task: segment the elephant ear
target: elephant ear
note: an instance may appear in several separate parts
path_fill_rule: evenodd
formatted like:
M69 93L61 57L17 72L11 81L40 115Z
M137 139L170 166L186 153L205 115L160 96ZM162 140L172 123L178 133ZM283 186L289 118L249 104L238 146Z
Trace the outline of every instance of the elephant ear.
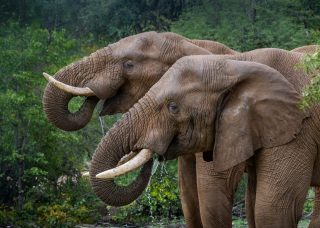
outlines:
M287 143L296 138L302 127L302 122L308 115L299 108L300 97L292 85L277 71L271 68L261 64L250 62L228 60L225 69L228 69L225 75L234 76L234 80L224 80L225 87L224 94L228 91L228 95L223 96L223 100L219 106L216 118L216 125L215 140L213 152L213 158L216 162L215 171L220 171L225 170L250 158L258 149L279 146Z

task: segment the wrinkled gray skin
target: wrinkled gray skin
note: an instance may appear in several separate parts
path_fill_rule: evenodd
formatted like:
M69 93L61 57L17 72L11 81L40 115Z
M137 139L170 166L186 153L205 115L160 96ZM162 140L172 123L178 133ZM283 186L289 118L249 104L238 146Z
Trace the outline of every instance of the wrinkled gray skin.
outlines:
M73 96L62 91L55 87L50 82L47 86L44 93L43 102L44 109L48 118L55 126L66 131L73 131L83 128L90 120L94 109L99 99L104 101L104 108L99 115L113 114L127 111L154 83L158 81L161 77L173 63L181 57L193 54L211 54L211 50L216 51L212 53L225 54L237 53L227 47L219 43L211 41L191 40L186 39L173 33L162 33L148 32L125 38L116 43L112 44L93 53L89 56L62 69L55 74L55 79L69 85L81 87L88 87L94 91L97 96L87 98L82 107L76 113L70 113L67 105Z
M45 91L43 101L43 106L49 120L56 126L67 131L78 130L85 126L90 119L96 104L99 99L104 100L104 108L101 113L101 115L118 113L127 111L137 100L143 96L154 83L158 81L167 69L178 59L183 56L193 54L211 54L207 51L218 54L233 54L238 53L217 42L198 40L189 40L172 33L161 33L149 32L140 34L123 39L116 43L97 51L89 56L62 69L54 75L56 79L70 85L79 86L83 87L88 86L95 91L99 98L95 97L89 97L78 112L74 113L70 113L68 109L68 103L73 96L58 89L49 83ZM179 180L180 192L186 223L188 227L201 227L201 221L198 206L198 193L192 189L197 189L195 168L195 157L192 155L179 158ZM145 176L130 188L137 188L137 194L128 194L129 198L121 202L108 202L111 204L125 204L136 198L144 188L148 181L148 175L143 175ZM217 190L217 194L225 195L227 191L220 187ZM219 216L226 212L215 209L213 212ZM231 213L229 209L227 212L231 225ZM228 208L232 208L232 199L230 199ZM224 186L224 182L215 184L217 186ZM150 165L146 168L146 172L150 172ZM232 193L236 186L232 186ZM122 191L115 191L121 195ZM219 201L214 204L219 206ZM194 166L192 170L190 163ZM120 197L113 197L114 200ZM129 64L133 64L132 69ZM218 182L222 178L217 178Z
M110 114L127 111L162 75L171 64L177 59L184 55L205 53L204 48L214 53L223 54L234 54L235 52L221 44L211 41L189 40L171 33L159 34L152 32L129 37L96 52L89 57L84 59L61 70L55 75L56 79L71 85L80 86L98 87L95 91L99 97L106 98L104 111L100 114ZM98 97L89 97L84 104L82 109L74 114L70 113L67 108L68 103L72 96L61 91L49 84L46 89L44 97L44 108L50 121L63 130L76 130L82 128L90 119L94 108L98 100ZM193 189L197 188L196 183L191 181L196 179L195 172L191 171L196 169L193 155L179 159L179 182L183 208L188 227L197 227L201 226L200 217L198 207L198 195ZM226 214L231 215L230 211L232 207L232 196L237 185L237 181L242 174L243 166L239 166L223 174L216 175L212 185L216 186L215 190L216 194L226 198ZM212 213L217 214L217 218L224 218L225 211L216 208L225 208L218 206L221 200L213 205L217 206L212 210ZM202 155L198 156L200 160L200 164L198 161L198 172L207 173L207 167L209 163L201 163ZM129 59L134 62L136 72L125 69L124 62ZM145 183L135 185L139 190L143 189L148 179L147 175L142 181L136 183ZM227 189L223 189L225 182L229 183ZM229 222L225 222L225 224L231 224L231 216L228 217ZM229 177L232 181L229 180L221 177ZM193 170L190 166L191 162L194 166ZM137 196L132 194L131 199ZM153 70L147 70L150 66ZM191 44L201 47L197 48Z
M318 47L318 45L306 45L308 46L304 46L296 48L290 51L295 52L304 53L308 54L312 54L316 52Z
M213 173L225 170L251 159L254 165L254 171L256 176L254 224L249 225L259 227L295 227L302 213L303 203L310 184L319 185L319 166L317 157L319 142L319 107L313 107L310 118L298 108L300 97L298 93L309 81L308 76L292 68L301 59L302 55L275 49L262 49L231 57L213 56L203 56L185 57L177 62L147 94L124 115L123 119L116 124L101 141L93 157L91 169L91 180L95 190L110 181L99 182L94 176L98 173L114 166L124 154L144 148L148 148L167 159L173 159L181 155L193 153L197 151L212 151L214 162ZM200 200L201 213L206 211L206 205L212 205L210 200L215 198L211 191L210 183L203 183L198 196L207 198L205 203ZM282 75L277 71L264 65L251 62L244 62L243 60L256 61L271 65L287 75ZM219 227L210 218L202 223L206 227ZM198 179L210 180L205 176Z

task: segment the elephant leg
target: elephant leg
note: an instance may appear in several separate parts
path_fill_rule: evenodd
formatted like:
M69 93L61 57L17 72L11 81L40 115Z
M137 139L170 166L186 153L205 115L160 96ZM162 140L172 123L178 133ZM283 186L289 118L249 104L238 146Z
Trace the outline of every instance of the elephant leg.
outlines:
M249 164L246 168L248 175L248 180L246 192L245 209L246 207L246 218L248 223L248 227L253 228L255 228L255 224L254 211L256 196L256 172L255 167Z
M194 154L186 155L178 157L178 167L179 181L180 197L182 205L182 208L186 224L186 227L191 228L201 228L202 226L200 214L197 188L196 173L196 160Z
M232 215L233 197L237 186L240 181L244 171L245 163L223 172L214 172L214 162L207 162L203 160L202 154L196 154L197 181L200 209L201 218L203 227L217 228L232 227Z
M264 149L258 152L255 157L257 180L255 214L255 223L256 227L268 227L273 228L277 227L286 228L296 227L302 215L304 202L311 182L313 168L316 152L316 145L310 142L310 138L303 137L304 133L302 131L297 139L285 145L274 148Z
M314 200L313 211L311 219L309 226L309 228L316 228L320 227L320 150L319 146L318 147L318 151L316 159L314 166L312 182L311 185L313 186L317 186L314 188L315 192L315 196ZM319 139L320 137L319 133L318 135L317 133L316 138ZM320 144L320 142L318 142L318 145Z
M316 186L318 187L315 187L315 192L314 205L313 212L310 224L309 223L309 228L316 228L320 227L320 187Z

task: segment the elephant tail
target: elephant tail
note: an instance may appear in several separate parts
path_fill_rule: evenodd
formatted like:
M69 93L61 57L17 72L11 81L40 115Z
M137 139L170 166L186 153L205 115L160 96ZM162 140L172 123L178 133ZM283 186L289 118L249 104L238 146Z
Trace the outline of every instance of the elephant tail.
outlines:
M256 172L255 167L248 162L248 164L246 168L247 170L248 178L248 182L246 192L245 209L246 207L246 217L248 222L248 226L254 228L255 228L255 219L254 212L256 197L256 191L257 183Z

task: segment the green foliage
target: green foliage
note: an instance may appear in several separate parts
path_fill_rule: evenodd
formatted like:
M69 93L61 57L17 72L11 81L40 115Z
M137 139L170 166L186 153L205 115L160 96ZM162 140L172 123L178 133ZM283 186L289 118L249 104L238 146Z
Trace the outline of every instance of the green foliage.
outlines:
M3 226L7 224L14 224L16 220L17 216L17 212L12 208L0 204L0 225Z
M120 116L98 118L96 113L87 127L75 133L65 133L52 126L47 120L43 112L41 103L42 93L46 83L41 75L43 71L52 73L71 62L103 46L122 37L149 30L176 32L189 38L206 39L219 41L239 51L244 51L262 47L277 47L289 49L315 42L311 32L319 28L320 21L320 4L318 0L271 0L267 1L255 0L238 1L234 0L150 0L132 1L128 0L92 1L62 0L57 1L37 0L19 0L15 1L1 1L0 8L0 139L0 226L13 225L23 227L33 226L50 227L72 227L78 223L91 223L100 219L97 210L105 207L93 194L87 181L79 178L85 162L89 160L99 140ZM147 223L166 219L171 221L182 216L181 208L178 192L176 162L172 161L155 173L149 186L140 198L130 205L120 208L108 207L111 219L118 222ZM308 106L320 99L320 80L318 76L320 57L319 53L307 57L304 63L306 72L314 76L312 85L305 90L303 105ZM245 179L238 186L235 202L242 202L245 190ZM125 185L134 179L136 173L117 179L118 183ZM72 111L77 110L83 98L75 98L69 104ZM308 212L311 207L311 201L304 206Z
M304 204L304 215L309 215L311 214L313 210L314 200L315 194L314 189L310 189L308 193L307 198Z
M23 206L23 210L19 211L12 207L10 208L0 204L0 226L10 225L26 227L38 226L39 227L73 227L78 224L83 223L93 223L101 219L99 213L97 213L97 207L101 207L101 202L90 190L90 186L87 180L78 179L75 183L65 183L60 186L58 193L50 192L47 190L46 194L53 200L47 202L42 199L36 198L30 198ZM39 193L39 189L35 191Z
M312 77L311 80L311 84L305 87L303 93L302 91L303 99L300 106L303 108L307 108L316 103L320 101L320 52L318 49L317 52L311 55L307 55L304 59L302 63L302 66L306 73Z
M178 17L183 9L190 3L196 4L200 1L176 0L143 0L139 1L121 0L113 0L107 1L99 0L95 0L89 2L81 8L78 19L85 33L90 32L96 35L94 37L100 37L116 39L141 32L153 30L160 31L165 31L169 30L170 22Z
M46 82L41 75L42 71L55 72L85 53L75 39L68 38L65 31L56 31L50 32L35 25L23 28L14 22L10 22L0 28L0 81L0 142L0 149L1 153L0 160L0 198L1 212L1 216L7 219L1 220L0 226L14 224L21 225L32 217L44 211L66 211L66 208L72 208L75 214L71 214L68 218L78 221L86 217L85 201L80 205L64 200L60 202L56 201L62 197L62 192L66 192L67 188L63 188L57 182L62 175L68 180L79 177L79 171L83 166L88 154L92 152L98 140L98 134L92 134L93 140L89 137L90 128L78 133L66 134L53 127L47 120L42 109L42 92ZM40 211L34 211L40 205L44 205ZM71 187L73 182L67 181L67 186ZM68 193L72 196L78 191ZM86 191L91 192L87 187Z
M248 227L247 222L247 221L239 219L235 219L234 221L233 219L232 226L232 227L237 228L244 228Z
M137 1L125 0L111 0L107 1L101 0L82 1L72 0L49 1L45 0L25 1L19 0L17 1L7 1L0 6L0 23L12 19L18 20L22 24L30 25L32 22L37 21L50 31L58 30L65 28L74 35L80 36L94 34L95 38L111 41L136 33L153 30L161 31L165 31L169 30L171 21L178 18L183 9L190 5L200 4L201 0L141 0Z
M99 204L98 199L91 193L90 195L90 188L87 181L85 188L80 185L85 183L79 183L71 189L68 185L67 187L74 192L63 191L60 195L60 199L53 203L47 205L43 205L39 206L36 210L37 220L37 224L43 227L73 227L78 224L83 223L87 223L91 224L101 219L99 214L96 208ZM86 194L83 194L80 190L85 190ZM77 197L76 194L80 194Z
M239 184L238 185L237 190L235 194L234 201L236 203L242 201L243 201L243 197L245 193L247 185L247 178L248 180L247 174L244 174L244 175Z
M238 51L247 51L264 47L273 47L287 49L292 49L312 42L313 40L310 34L311 27L305 27L303 21L297 21L292 17L288 16L287 8L288 6L281 1L243 1L230 0L226 1L206 1L201 5L187 10L183 12L178 21L172 22L171 31L184 35L190 38L215 40L223 43Z

